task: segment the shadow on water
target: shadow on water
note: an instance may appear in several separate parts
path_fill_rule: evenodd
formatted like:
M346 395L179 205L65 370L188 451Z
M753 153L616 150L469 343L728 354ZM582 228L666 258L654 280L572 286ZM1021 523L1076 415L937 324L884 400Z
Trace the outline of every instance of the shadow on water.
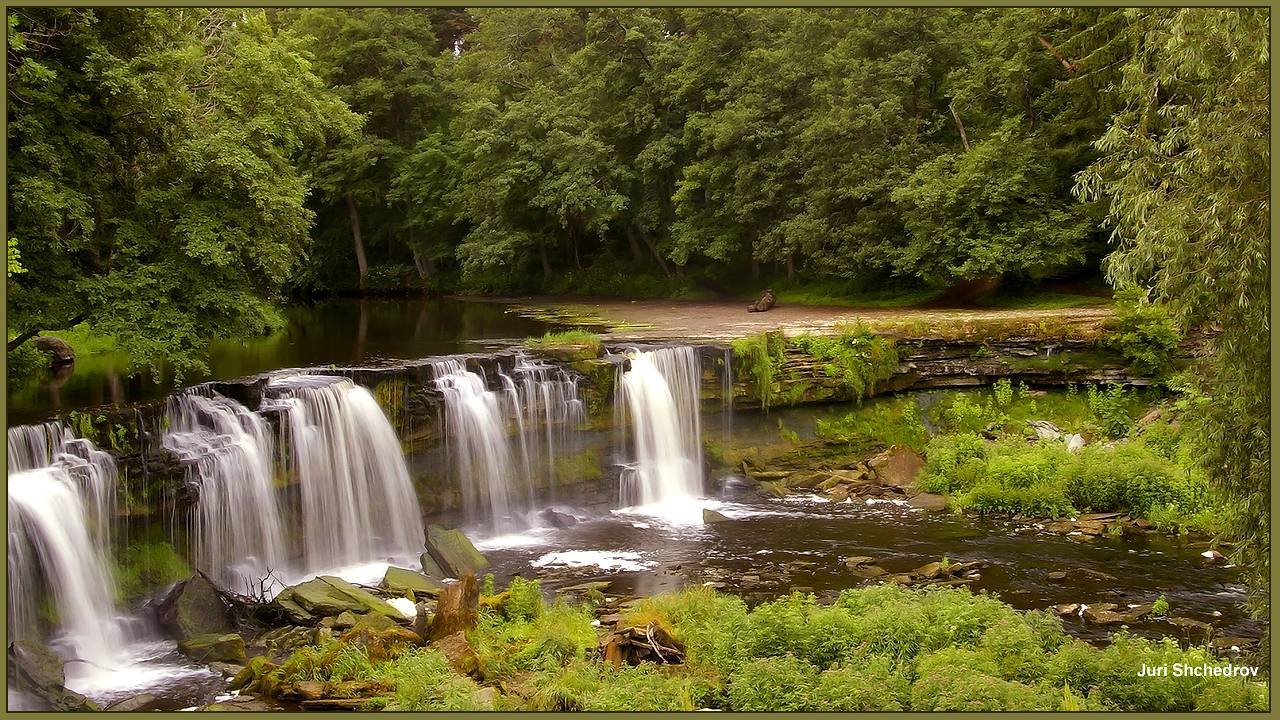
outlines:
M239 341L215 341L210 345L207 376L187 376L177 383L169 367L128 375L128 358L119 352L85 356L49 380L8 388L8 423L12 425L35 421L59 412L110 404L119 405L164 397L178 387L208 380L225 380L281 368L352 364L388 359L408 359L470 351L508 344L555 329L553 325L508 312L506 304L455 299L360 299L342 298L285 308L286 327L270 336Z

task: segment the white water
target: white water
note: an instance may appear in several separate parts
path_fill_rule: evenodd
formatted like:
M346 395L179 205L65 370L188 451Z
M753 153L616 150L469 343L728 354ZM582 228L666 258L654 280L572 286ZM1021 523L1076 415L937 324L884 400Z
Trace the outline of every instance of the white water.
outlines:
M316 375L295 375L272 378L266 391L285 412L292 469L301 488L303 567L294 569L308 575L327 568L417 557L424 543L421 513L397 435L371 393L345 378Z
M194 517L194 563L223 586L244 593L252 592L266 577L285 568L287 557L285 537L273 482L274 443L266 420L233 400L211 392L204 396L193 391L170 397L166 414L168 427L161 444L187 466L188 482L194 484L198 495Z
M701 507L695 502L702 492L702 461L699 394L701 375L699 358L694 349L688 346L629 352L630 368L621 374L617 386L617 405L622 411L632 458L623 468L620 492L622 504L634 510L639 509L677 524L701 523Z
M434 384L444 398L446 446L455 477L463 493L465 507L472 521L488 524L490 530L508 532L529 526L524 514L533 508L534 478L540 476L554 489L556 462L568 441L568 433L582 423L584 414L575 379L562 370L520 356L511 376L499 372L499 390L490 390L483 374L468 370L461 359L449 358L433 363Z
M123 634L114 616L114 585L104 563L103 547L96 543L86 523L87 512L76 481L65 467L57 465L9 474L8 479L10 637L37 637L35 618L41 579L53 596L66 642L72 649L74 657L100 667L108 667L116 663L123 643Z

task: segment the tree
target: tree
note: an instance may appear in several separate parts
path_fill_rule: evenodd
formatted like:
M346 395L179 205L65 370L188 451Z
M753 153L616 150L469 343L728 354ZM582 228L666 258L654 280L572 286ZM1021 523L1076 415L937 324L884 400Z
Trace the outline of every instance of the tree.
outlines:
M1119 91L1125 104L1096 144L1101 156L1079 178L1078 191L1084 198L1109 200L1108 220L1115 250L1106 260L1106 272L1114 285L1149 287L1185 327L1206 324L1221 331L1212 339L1212 352L1199 369L1197 387L1205 395L1196 412L1206 469L1213 481L1233 498L1233 535L1242 540L1236 550L1256 575L1256 610L1267 609L1269 566L1270 477L1269 216L1269 17L1266 9L1186 9L1128 12L1130 58L1125 62Z
M306 248L312 215L303 205L309 186L296 165L306 148L352 132L358 119L316 78L292 34L274 31L262 12L147 9L94 10L41 8L10 11L8 32L10 220L27 273L9 280L10 350L39 332L87 322L98 332L112 335L137 363L171 362L178 373L203 369L202 352L210 338L260 333L278 322L275 306L281 286Z

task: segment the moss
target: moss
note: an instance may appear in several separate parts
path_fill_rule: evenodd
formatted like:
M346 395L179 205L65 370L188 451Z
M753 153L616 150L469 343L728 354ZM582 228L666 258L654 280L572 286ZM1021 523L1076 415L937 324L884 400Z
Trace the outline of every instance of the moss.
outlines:
M556 482L561 485L567 485L598 481L603 477L603 469L600 455L594 450L588 449L577 453L556 458L554 466L554 471Z
M166 542L132 544L116 555L113 569L118 594L123 601L139 597L150 591L192 576L192 569L170 544Z
M784 359L785 339L780 332L766 332L746 338L733 341L732 345L733 355L737 365L735 375L748 378L763 410L768 410L777 391L775 384L778 373Z
M839 381L855 400L859 400L874 391L876 384L888 378L898 367L898 353L893 339L875 335L865 324L838 325L836 336L803 335L792 340L791 345L798 348L824 363L823 370L829 376Z
M526 339L525 345L542 355L563 361L578 361L598 358L603 348L600 336L587 330L575 329L566 331L545 333L541 338Z

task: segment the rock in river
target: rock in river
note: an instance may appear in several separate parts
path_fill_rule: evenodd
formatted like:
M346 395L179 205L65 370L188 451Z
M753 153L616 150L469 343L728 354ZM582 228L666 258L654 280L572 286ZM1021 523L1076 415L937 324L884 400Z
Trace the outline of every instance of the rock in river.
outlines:
M426 529L426 542L428 554L449 577L460 578L469 573L477 574L489 566L489 562L474 546L461 530L455 529L446 529L437 525L428 525Z
M706 508L704 508L702 512L702 519L705 524L731 522L732 519L717 511Z
M278 595L274 602L301 623L308 624L317 617L339 614L348 611L359 614L370 612L399 620L403 614L393 606L369 592L337 577L331 576L320 576L312 580L287 588ZM297 617L294 608L300 609L306 617Z
M178 583L158 606L159 622L179 641L202 635L226 633L232 629L229 613L226 605L211 582L201 574L197 574L187 580Z
M442 586L439 582L423 574L408 569L391 566L387 569L381 584L383 588L398 593L402 593L407 590L413 592L415 596L420 595L434 596L438 594Z
M30 691L50 704L54 710L95 711L100 709L94 702L75 692L65 688L64 661L51 650L37 643L24 640L17 640L10 644L8 652L8 676L12 684Z
M178 643L179 651L198 662L222 661L231 662L244 662L246 658L244 640L240 635L233 633L220 634L212 633L186 639Z

